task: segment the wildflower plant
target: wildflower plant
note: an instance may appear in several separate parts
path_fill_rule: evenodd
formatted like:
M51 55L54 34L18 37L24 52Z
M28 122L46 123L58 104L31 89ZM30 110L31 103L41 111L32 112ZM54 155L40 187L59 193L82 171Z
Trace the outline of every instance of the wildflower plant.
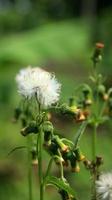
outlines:
M29 165L28 169L29 191L29 200L33 200L32 191L32 165L37 165L38 176L39 178L40 196L40 200L44 200L44 195L47 185L52 185L56 187L58 192L60 195L62 200L78 200L76 193L67 180L64 175L64 168L69 168L71 172L76 173L80 171L80 162L82 162L86 168L90 173L92 180L92 195L91 199L97 200L98 196L102 192L100 199L105 200L106 196L111 195L105 188L107 188L106 182L105 184L103 189L102 189L105 177L100 176L100 167L103 161L102 157L97 155L97 130L99 125L104 123L112 117L112 90L111 88L107 90L104 84L104 79L102 75L98 71L98 65L102 58L102 50L105 46L101 43L97 43L93 54L91 59L93 64L92 74L90 78L92 84L83 84L75 91L75 95L70 98L68 103L61 103L60 100L61 85L56 79L54 74L48 72L38 67L28 67L25 69L20 70L16 77L16 80L19 94L22 96L22 99L19 106L15 110L14 119L16 121L20 120L22 125L21 134L27 138L28 161ZM57 133L56 129L52 122L52 112L62 117L64 116L74 120L74 125L79 122L80 126L75 134L73 141L61 136ZM92 156L89 160L81 151L80 146L80 140L87 126L92 126ZM60 177L58 177L51 175L51 168L53 163L59 166L60 172ZM43 151L46 151L50 157L49 162L47 167L43 172ZM108 188L110 191L110 185Z

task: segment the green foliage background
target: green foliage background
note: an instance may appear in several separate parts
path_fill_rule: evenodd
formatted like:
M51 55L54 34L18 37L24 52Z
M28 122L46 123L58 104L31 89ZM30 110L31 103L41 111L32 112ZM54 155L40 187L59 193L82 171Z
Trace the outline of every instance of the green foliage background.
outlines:
M91 62L90 58L92 53L91 26L85 19L66 19L65 15L63 14L60 21L52 21L49 16L43 16L44 12L40 12L41 17L35 16L35 12L31 15L23 19L22 15L15 13L15 9L8 11L7 16L2 13L0 15L1 32L0 45L0 125L0 200L28 200L27 175L27 153L23 150L19 150L8 156L8 152L13 148L20 145L25 145L26 141L24 137L20 135L20 124L13 124L11 120L13 116L13 110L18 104L19 100L19 96L17 92L16 84L14 79L19 69L29 65L42 67L47 70L55 72L56 76L62 84L62 90L61 99L67 102L69 96L75 93L75 87L80 83L88 81L88 76L91 69ZM106 14L102 16L99 25L100 28L99 33L94 39L96 43L99 39L105 42L104 59L100 68L107 78L106 85L112 85L111 77L112 69L111 65L112 63L111 54L112 52L110 42L111 35L107 34L110 27L111 21L110 16ZM112 138L111 133L111 122L103 127L99 127L98 140L98 154L102 155L104 159L104 165L102 169L106 171L111 170L111 142ZM88 173L82 165L80 174L73 174L65 170L66 175L70 181L80 200L90 199L90 183L89 185L90 178ZM61 121L57 127L63 135L65 135L69 138L73 138L78 127L75 123L69 124L65 124ZM91 157L91 129L88 129L85 133L80 144L85 155ZM60 199L55 190L49 187L46 195L46 199ZM37 173L36 169L34 169L34 200L38 199L38 181L35 177ZM53 169L53 173L58 176L59 172L56 166ZM49 157L45 154L46 159L44 162L44 166ZM63 10L67 7L62 4ZM40 10L44 10L44 6L40 8ZM58 16L54 18L58 19ZM68 14L70 16L69 11Z

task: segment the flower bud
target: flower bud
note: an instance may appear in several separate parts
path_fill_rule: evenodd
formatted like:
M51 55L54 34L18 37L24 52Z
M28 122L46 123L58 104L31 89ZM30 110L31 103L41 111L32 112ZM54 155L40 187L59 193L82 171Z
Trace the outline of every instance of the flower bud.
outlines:
M47 142L49 145L51 142L51 141L53 133L53 126L51 122L49 121L45 121L43 125L44 138L45 142Z
M16 107L18 108L15 108L14 113L14 117L13 122L16 122L19 118L22 112L20 108Z
M79 171L80 173L80 168L78 163L77 160L74 166L73 165L71 171L74 172L78 173Z
M98 91L99 95L103 96L105 93L106 89L104 85L100 84L98 87Z
M69 98L69 105L70 107L75 105L75 101L74 97L70 97L72 98Z
M61 139L57 136L55 136L55 140L59 147L62 152L66 152L69 151L69 147L63 143Z
M76 116L76 118L75 116L76 122L81 122L85 120L86 120L86 118L84 114L80 109Z
M36 147L33 147L31 151L32 159L32 165L38 165L37 152Z
M79 172L80 168L79 167L75 153L72 151L70 151L67 156L69 161L70 161L71 167L72 172Z
M92 164L91 161L90 161L86 159L83 161L83 162L86 168L87 169L91 169Z
M108 101L109 97L108 94L105 93L103 96L103 99L104 101Z
M58 155L58 146L56 142L54 141L56 140L52 140L51 143L50 145L49 143L49 145L45 143L44 146L47 151L51 156L54 155Z
M36 133L34 134L38 133L38 129L37 125L35 121L31 121L33 122L29 123L29 125L22 129L21 132L22 135L25 136L29 135L31 133Z
M101 56L102 52L103 47L104 49L104 44L100 43L96 43L96 47L93 54L92 59L95 64L101 61L102 59L102 54Z
M79 148L78 148L74 150L75 156L76 154L76 158L78 161L82 161L86 158L85 157L81 152Z
M96 166L98 166L99 167L102 163L103 165L103 158L101 156L97 156L96 159Z
M59 192L62 198L62 200L70 200L69 195L64 189L60 189Z
M58 165L60 165L61 162L64 166L64 164L65 162L63 158L61 157L57 158L55 158L55 163Z
M92 104L92 100L90 98L86 98L88 99L85 99L84 104L86 106L90 106Z
M88 86L90 85L84 84L84 87L82 91L86 99L88 96L89 95L91 94L91 88Z

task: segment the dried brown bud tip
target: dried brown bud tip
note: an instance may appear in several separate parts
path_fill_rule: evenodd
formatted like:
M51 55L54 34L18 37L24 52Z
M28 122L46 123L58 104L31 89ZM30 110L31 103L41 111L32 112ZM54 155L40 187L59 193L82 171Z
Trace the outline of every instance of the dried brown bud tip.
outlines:
M83 162L86 168L89 169L91 166L91 161L90 161L86 159L83 161Z
M104 49L104 44L102 43L98 43L100 42L96 43L96 48L102 49L103 47Z
M96 165L99 166L102 164L103 164L103 158L101 156L97 156L96 159Z

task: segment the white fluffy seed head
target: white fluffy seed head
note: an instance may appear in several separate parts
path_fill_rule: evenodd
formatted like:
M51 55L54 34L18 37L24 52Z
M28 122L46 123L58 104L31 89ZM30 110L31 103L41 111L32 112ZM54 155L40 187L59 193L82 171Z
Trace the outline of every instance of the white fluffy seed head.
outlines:
M100 175L99 180L96 181L96 189L97 199L100 200L112 200L112 173L108 173Z
M18 90L21 95L25 97L30 99L36 95L39 102L43 107L47 107L50 106L55 103L59 100L60 91L61 87L60 83L56 80L55 75L52 74L38 67L33 68L31 67L27 67L26 69L22 69L17 75L16 77L16 81L18 86Z

